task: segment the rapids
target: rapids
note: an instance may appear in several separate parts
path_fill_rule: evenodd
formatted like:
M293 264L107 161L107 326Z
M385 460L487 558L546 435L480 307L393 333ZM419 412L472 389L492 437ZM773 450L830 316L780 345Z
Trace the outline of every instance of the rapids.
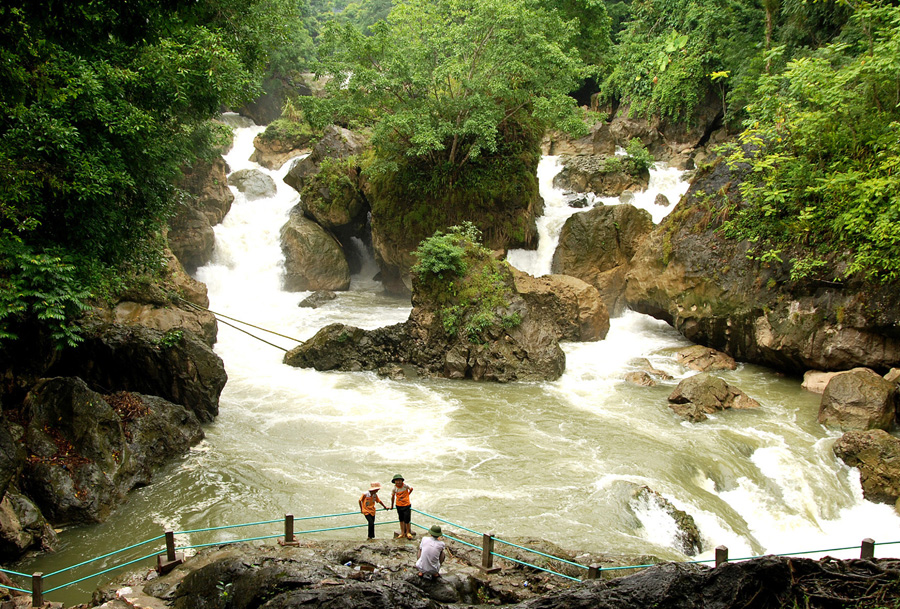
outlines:
M844 466L830 451L837 434L815 423L819 397L802 390L800 380L749 364L721 375L761 403L761 409L726 412L696 425L680 420L668 409L666 398L678 380L691 374L675 363L674 351L690 344L664 322L631 312L613 320L608 338L598 343L566 343L567 371L555 382L500 384L442 380L391 381L370 373L323 373L284 366L282 351L220 324L216 348L230 377L221 397L219 418L205 428L207 439L158 475L152 485L135 491L106 523L62 531L60 552L23 561L17 568L47 572L157 535L168 528L180 531L267 520L357 511L357 499L373 480L382 482L386 504L392 475L400 473L413 488L412 506L474 530L506 538L539 537L577 551L653 554L671 560L690 560L676 549L674 521L657 505L632 499L633 485L648 485L694 518L703 536L703 559L712 558L715 546L728 545L732 557L853 547L867 536L879 541L900 541L900 519L891 507L863 501L856 471ZM214 261L196 274L208 287L212 310L303 340L333 321L371 329L407 319L410 303L382 294L372 262L352 280L351 290L316 310L296 306L309 293L285 293L280 288L282 258L278 233L299 195L281 181L290 163L272 174L279 188L274 198L248 201L238 191L231 212L217 228ZM547 274L559 229L573 210L550 182L559 168L556 158L546 157L538 170L547 213L539 220L540 246L536 252L511 251L509 262L533 274ZM677 171L657 165L649 189L634 200L660 221L687 188ZM652 388L636 387L622 379L641 357L675 377ZM260 167L248 161L259 126L237 128L235 145L226 157L231 170ZM233 529L179 535L179 544L198 544L280 532L277 523L264 531ZM96 579L47 597L78 603L98 584ZM363 528L317 534L321 537L364 538ZM288 350L295 342L249 329ZM109 559L63 580L89 574L114 563ZM657 191L669 196L669 208L652 203ZM390 537L395 525L379 526L378 537ZM858 550L827 553L839 557L858 557ZM379 513L379 521L394 520L395 512ZM354 518L337 524L358 524Z

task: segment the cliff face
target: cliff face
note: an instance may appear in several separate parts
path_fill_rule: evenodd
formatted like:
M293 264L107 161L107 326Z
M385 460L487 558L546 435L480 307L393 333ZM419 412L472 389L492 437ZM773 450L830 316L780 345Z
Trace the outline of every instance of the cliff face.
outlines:
M98 304L81 322L83 341L76 347L60 351L36 328L22 328L21 339L0 353L2 413L0 425L0 557L12 561L31 548L52 549L56 542L53 525L104 521L132 488L149 484L155 471L170 459L179 456L203 438L201 423L211 421L218 413L218 399L226 380L223 363L211 349L216 333L214 317L185 303L206 304L205 287L189 279L171 255L168 283L140 285L120 295L120 300L111 306Z
M749 256L751 243L725 239L718 230L728 215L729 204L740 205L741 169L731 170L723 163L718 163L700 173L673 212L644 241L634 257L626 279L626 300L631 308L668 321L688 339L718 349L741 361L751 362L798 374L810 369L843 370L862 365L883 372L900 363L900 280L880 285L854 279L838 283L812 280L791 281L789 263L766 263ZM830 276L839 276L837 263L833 261ZM791 260L791 252L783 252L782 260Z

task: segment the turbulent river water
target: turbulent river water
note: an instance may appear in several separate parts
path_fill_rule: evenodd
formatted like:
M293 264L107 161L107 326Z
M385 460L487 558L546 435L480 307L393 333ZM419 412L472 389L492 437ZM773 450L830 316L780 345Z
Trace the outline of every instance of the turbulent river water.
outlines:
M732 557L856 547L865 536L880 541L900 541L900 520L891 507L862 500L857 473L835 458L830 447L838 436L815 422L820 397L802 390L799 380L750 364L720 375L762 403L760 409L726 412L696 425L680 420L667 406L667 396L680 379L692 374L675 363L675 350L690 344L665 323L631 312L615 320L606 341L564 344L567 371L554 382L497 384L442 380L393 381L368 373L324 373L283 366L282 351L220 324L216 348L230 377L221 397L219 418L206 427L206 440L158 475L152 485L135 491L106 523L63 530L59 553L23 561L17 568L46 573L160 534L165 529L184 531L273 519L357 511L357 497L375 480L389 488L392 475L400 473L413 488L413 507L469 528L507 538L538 537L578 551L651 554L676 561L689 559L677 550L675 523L657 503L633 499L635 486L647 485L694 518L703 538L704 552L693 559L710 558L716 545L728 545ZM297 307L307 293L282 292L279 230L299 196L281 180L288 166L272 173L279 190L273 198L248 200L238 191L231 211L216 231L215 259L196 274L209 287L210 309L303 340L333 321L371 329L407 319L410 302L383 295L371 264L352 280L351 289L319 309ZM536 252L510 251L510 263L537 276L548 272L558 230L574 210L551 184L558 160L547 156L538 168L547 211L539 221L540 246ZM660 221L688 187L676 170L656 167L648 190L633 201ZM278 524L260 529L226 529L178 535L179 544L195 545L279 532ZM622 378L635 367L634 358L645 358L675 378L652 388L632 386ZM248 160L261 127L241 127L227 159L231 170L260 167ZM103 577L48 595L51 600L82 601ZM58 583L96 572L118 561L114 557L59 577ZM318 538L364 538L364 528L317 533ZM293 341L250 330L287 349ZM652 203L658 191L669 196L668 208ZM325 526L358 524L354 516ZM395 526L382 526L378 537L389 537ZM858 551L827 552L837 557L858 555Z

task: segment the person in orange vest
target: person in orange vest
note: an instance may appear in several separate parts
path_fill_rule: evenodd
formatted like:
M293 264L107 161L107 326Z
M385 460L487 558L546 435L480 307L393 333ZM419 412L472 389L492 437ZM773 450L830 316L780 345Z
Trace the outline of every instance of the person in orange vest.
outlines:
M405 484L403 477L399 473L392 478L394 485L392 489L391 506L392 510L395 506L395 501L400 525L400 538L413 539L411 527L411 508L410 495L413 491L413 488Z
M387 508L384 503L379 499L377 494L381 487L380 483L374 481L370 486L369 490L360 497L359 502L361 512L365 517L368 523L368 539L375 539L375 514L376 510L375 505L376 502L381 505L385 510Z

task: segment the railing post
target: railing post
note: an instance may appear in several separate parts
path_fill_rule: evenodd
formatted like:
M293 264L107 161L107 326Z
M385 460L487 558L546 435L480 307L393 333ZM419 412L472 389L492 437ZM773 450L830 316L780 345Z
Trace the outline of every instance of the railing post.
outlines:
M861 546L860 559L874 559L874 551L875 543L873 539L869 538L865 538L862 542Z
M589 566L587 577L587 579L592 580L599 579L600 575L601 568L599 564L594 563Z
M42 579L43 575L42 572L34 572L32 576L32 607L43 607L43 584Z
M500 571L500 567L493 567L493 560L494 538L492 533L483 533L482 558L482 562L481 569L487 573L492 573Z
M717 567L728 562L728 548L723 545L715 548L715 566Z
M285 514L284 527L284 539L278 541L279 545L286 546L298 546L299 544L294 535L294 518L293 514Z
M165 530L166 549L165 560L162 554L157 556L157 572L162 576L184 562L184 554L176 552L174 536L174 530Z

